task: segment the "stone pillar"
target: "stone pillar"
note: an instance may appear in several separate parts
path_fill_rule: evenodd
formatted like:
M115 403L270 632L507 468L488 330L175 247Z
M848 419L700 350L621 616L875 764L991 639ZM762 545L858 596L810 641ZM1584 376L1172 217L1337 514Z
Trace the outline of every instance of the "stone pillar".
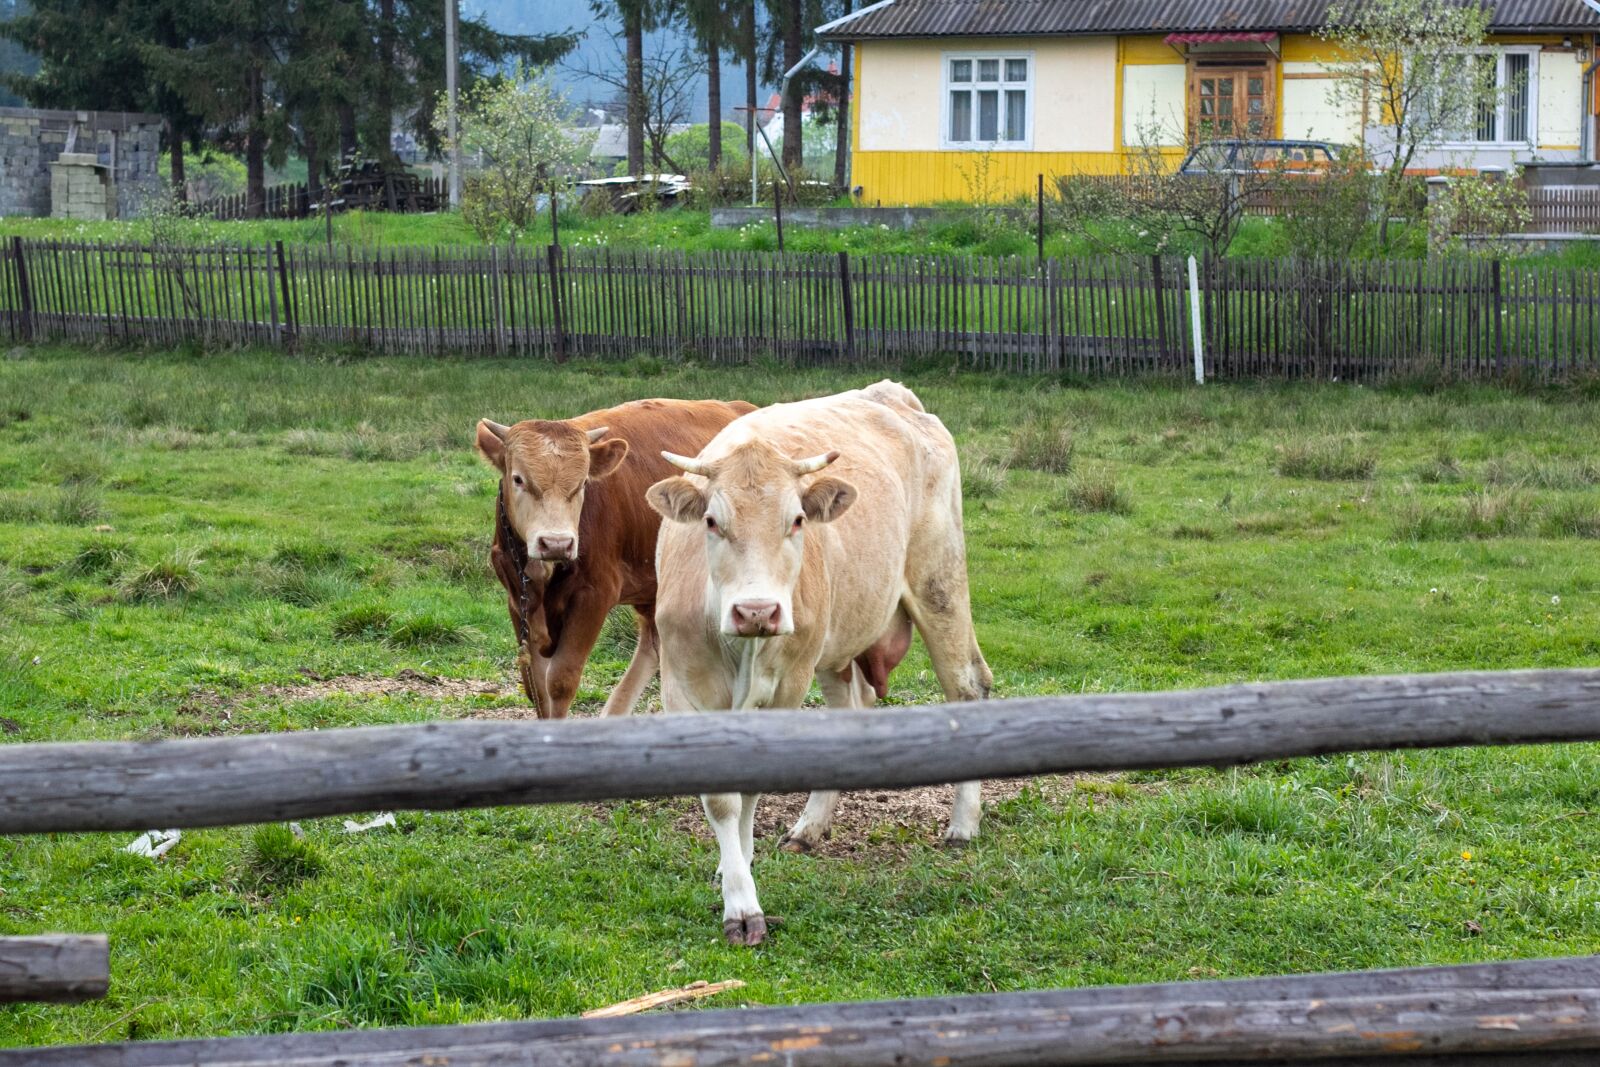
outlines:
M96 153L63 152L51 166L51 217L90 221L102 221L116 216L111 196L111 186L106 168L99 164Z

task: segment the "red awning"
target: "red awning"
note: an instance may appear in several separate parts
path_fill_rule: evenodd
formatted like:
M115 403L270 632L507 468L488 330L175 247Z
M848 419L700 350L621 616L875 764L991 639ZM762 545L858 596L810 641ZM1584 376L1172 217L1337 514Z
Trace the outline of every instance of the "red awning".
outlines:
M1197 32L1195 33L1175 33L1167 35L1164 39L1169 46L1223 43L1270 43L1278 38L1277 32Z

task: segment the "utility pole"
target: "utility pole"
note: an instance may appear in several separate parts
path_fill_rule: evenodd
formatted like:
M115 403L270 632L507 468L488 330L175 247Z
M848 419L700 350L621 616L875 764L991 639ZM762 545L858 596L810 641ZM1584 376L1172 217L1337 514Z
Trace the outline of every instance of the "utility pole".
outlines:
M449 142L449 202L452 209L460 209L462 189L461 160L462 156L459 140L458 111L458 0L445 0L446 76L447 100L447 138Z

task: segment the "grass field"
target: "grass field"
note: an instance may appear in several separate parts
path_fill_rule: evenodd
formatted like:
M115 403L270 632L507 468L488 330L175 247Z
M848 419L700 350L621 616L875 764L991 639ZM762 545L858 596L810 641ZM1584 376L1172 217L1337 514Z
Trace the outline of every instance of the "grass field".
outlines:
M804 229L785 224L785 250L799 252L850 252L856 254L961 254L1032 257L1037 253L1030 214L1022 207L1018 217L956 209L948 218L907 231L869 225L837 230ZM771 251L777 248L776 228L772 220L731 229L712 229L707 211L684 208L627 216L589 216L576 210L564 210L560 218L561 243L575 247L598 246L620 249L740 250ZM355 211L334 218L334 243L359 247L426 247L482 244L458 214L397 215ZM290 244L321 244L327 239L324 219L220 223L200 220L187 225L190 240L263 245L279 239ZM0 218L0 236L89 240L149 242L152 233L149 223L137 220L92 223L60 219ZM1247 218L1228 254L1246 257L1284 257L1301 252L1286 231L1269 219ZM1555 266L1590 269L1600 265L1600 242L1570 241L1557 250L1509 254L1504 258ZM1101 255L1121 244L1090 241L1047 224L1046 255L1056 257ZM1423 231L1398 229L1389 255L1396 258L1422 258L1428 251ZM552 240L550 217L544 212L521 243L541 247ZM1201 254L1201 245L1178 236L1173 250Z
M941 809L926 798L848 797L829 855L777 854L778 814L762 817L757 872L764 904L786 921L753 953L720 943L714 849L691 800L448 814L400 813L398 828L346 836L338 821L192 832L159 863L123 854L129 834L0 839L0 932L107 931L112 937L113 994L94 1005L0 1007L0 1045L567 1014L690 979L744 978L748 988L712 1003L777 1003L1587 953L1600 939L1600 783L1591 746L1330 757L1248 769L1061 779L997 789L977 847L954 855L935 847ZM484 565L494 482L468 448L475 419L563 415L647 395L794 398L867 382L867 373L681 367L649 361L585 366L228 354L189 357L35 349L0 358L0 740L179 737L527 712L509 677L512 643L503 598ZM1600 664L1600 401L1591 389L1537 394L1465 389L1074 383L965 375L930 365L902 375L962 443L976 620L1001 695L1155 689L1317 675ZM622 618L604 638L579 699L592 712L625 664L632 639ZM891 681L894 702L938 697L917 650Z

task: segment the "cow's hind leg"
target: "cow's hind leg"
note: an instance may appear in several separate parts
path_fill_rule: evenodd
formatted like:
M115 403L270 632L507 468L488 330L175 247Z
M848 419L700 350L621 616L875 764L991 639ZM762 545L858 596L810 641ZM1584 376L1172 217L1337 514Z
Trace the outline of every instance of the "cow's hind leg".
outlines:
M753 946L761 943L766 935L766 927L742 837L746 810L753 819L756 796L736 793L702 795L702 803L719 846L720 860L718 869L724 903L723 927L726 940L733 945Z
M782 839L779 847L785 852L809 852L825 839L830 829L840 797L840 791L813 791L798 820ZM875 702L875 694L860 677L860 668L852 662L846 679L825 669L817 672L816 679L825 701L830 708L863 708Z
M603 715L625 715L631 713L657 669L659 662L659 638L652 615L640 609L637 613L638 629L638 641L629 665L608 698L602 711Z
M946 700L954 702L988 699L994 679L977 643L972 621L964 556L957 552L952 559L946 556L943 567L931 566L912 576L904 602L923 640ZM944 841L953 846L965 844L977 834L981 817L981 782L957 783L950 825Z

